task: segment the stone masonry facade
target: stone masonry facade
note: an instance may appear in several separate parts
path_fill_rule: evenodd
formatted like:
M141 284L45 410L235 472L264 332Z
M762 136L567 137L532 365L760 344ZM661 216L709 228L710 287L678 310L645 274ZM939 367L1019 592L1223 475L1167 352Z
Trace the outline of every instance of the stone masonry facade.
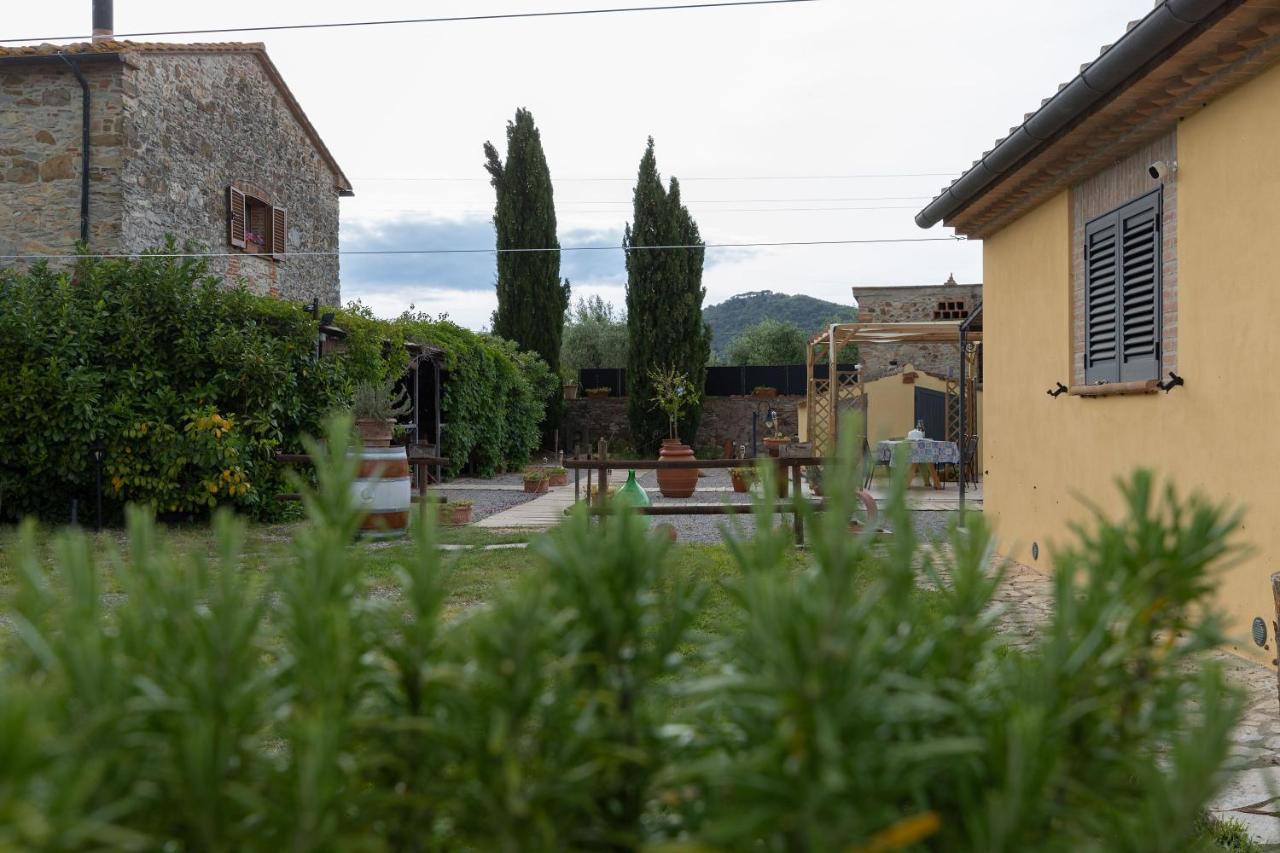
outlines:
M795 437L798 433L797 405L805 399L801 396L781 396L770 399L734 396L732 397L705 397L698 432L692 443L682 436L686 442L697 448L721 448L726 440L751 447L752 414L757 413L757 439L763 439L767 434L764 425L765 414L771 408L777 412L780 422L779 431ZM628 440L630 434L626 397L608 397L597 399L578 399L565 402L564 430L566 448L571 451L576 443L593 447L600 438L608 440Z
M0 255L31 254L65 254L73 251L80 234L80 199L82 98L80 86L67 68L50 65L0 66ZM112 249L120 247L120 217L122 209L121 170L124 160L122 137L124 123L123 68L120 63L84 64L83 71L92 93L90 120L90 245Z
M165 46L115 44L114 62L103 47L86 48L82 69L92 88L90 168L90 250L97 253L136 253L163 246L167 237L211 254L209 272L231 285L242 284L255 293L297 301L339 305L339 261L335 253L339 245L339 197L351 190L258 45ZM55 64L26 64L0 50L0 254L63 254L73 251L80 234L81 89L69 68ZM275 260L269 252L244 251L230 244L228 188L232 185L247 193L260 210L285 209L285 258Z
M930 322L939 320L954 321L963 319L981 303L982 284L958 284L950 277L943 285L854 287L853 294L858 306L858 320L864 323ZM863 381L870 381L900 372L902 367L909 363L921 370L935 375L959 377L960 358L958 343L954 345L934 343L859 344L859 360L863 367L860 375Z

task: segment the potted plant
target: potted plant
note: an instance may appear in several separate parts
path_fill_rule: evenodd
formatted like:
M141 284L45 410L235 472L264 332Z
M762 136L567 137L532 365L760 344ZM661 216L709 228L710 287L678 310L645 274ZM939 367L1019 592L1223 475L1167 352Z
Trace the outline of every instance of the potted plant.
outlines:
M565 382L563 385L563 398L566 400L574 400L578 398L579 388L578 382L574 381L572 382Z
M394 392L394 383L389 380L381 383L361 383L354 389L352 409L362 442L367 447L390 447L397 417L412 411L412 405L406 393L402 392L397 398Z
M549 478L546 472L540 468L527 468L522 473L522 479L525 492L537 494L548 492Z
M567 469L562 466L549 466L543 468L548 477L548 485L552 487L563 486L567 485Z
M734 491L738 493L747 493L756 479L756 472L754 468L748 467L736 467L729 470Z
M754 388L752 392L752 396L758 399L763 399L776 398L777 394L777 389L773 387L761 385Z
M654 387L653 404L666 414L669 422L669 438L663 440L659 454L659 460L695 460L695 455L691 447L682 443L677 434L679 417L698 403L700 394L684 373L677 372L674 368L653 369L649 375ZM660 492L664 497L677 498L690 497L696 488L698 479L698 469L690 467L677 469L657 469L657 476Z
M458 499L447 501L439 506L439 518L441 525L456 526L470 524L472 520L473 502L467 499Z
M611 392L611 387L596 387L592 388L586 389L586 394L589 399L605 398L609 396Z

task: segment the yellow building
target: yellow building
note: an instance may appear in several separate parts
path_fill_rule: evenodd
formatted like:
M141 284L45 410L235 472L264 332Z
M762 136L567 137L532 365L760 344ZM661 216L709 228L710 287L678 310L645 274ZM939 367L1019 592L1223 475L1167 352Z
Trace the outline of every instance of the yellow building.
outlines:
M1246 508L1243 535L1255 554L1223 577L1220 588L1236 651L1268 661L1274 657L1275 637L1259 648L1248 636L1257 617L1270 628L1274 614L1268 574L1280 569L1280 489L1273 478L1280 458L1270 434L1280 420L1280 395L1273 390L1280 349L1274 329L1280 314L1280 33L1280 6L1266 0L1165 0L1120 38L916 216L922 228L941 221L984 244L985 506L1008 556L1047 569L1046 546L1067 536L1067 524L1086 515L1081 497L1114 511L1119 502L1115 481L1139 465L1154 469L1179 485ZM1050 397L1058 382L1070 392Z

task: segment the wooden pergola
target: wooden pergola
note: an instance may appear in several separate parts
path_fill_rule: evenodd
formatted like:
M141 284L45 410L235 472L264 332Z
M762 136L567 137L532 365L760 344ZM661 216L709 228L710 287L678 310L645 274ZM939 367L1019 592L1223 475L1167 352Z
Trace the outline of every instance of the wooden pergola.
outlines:
M842 414L853 409L866 413L865 387L858 371L841 369L837 357L842 348L851 344L928 343L954 344L960 357L960 376L947 378L946 439L960 443L976 432L976 407L965 403L974 399L978 377L978 345L982 340L981 308L980 304L967 319L960 321L833 324L811 339L807 348L807 400L809 435L815 455L822 456L833 452L838 442L839 421Z

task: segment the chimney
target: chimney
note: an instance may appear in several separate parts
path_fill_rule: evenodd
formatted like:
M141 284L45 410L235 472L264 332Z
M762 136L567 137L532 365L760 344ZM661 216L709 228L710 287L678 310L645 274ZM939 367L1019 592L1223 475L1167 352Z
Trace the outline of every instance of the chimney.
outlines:
M113 0L93 0L92 13L92 38L93 42L109 41L113 39L114 34L113 19Z

